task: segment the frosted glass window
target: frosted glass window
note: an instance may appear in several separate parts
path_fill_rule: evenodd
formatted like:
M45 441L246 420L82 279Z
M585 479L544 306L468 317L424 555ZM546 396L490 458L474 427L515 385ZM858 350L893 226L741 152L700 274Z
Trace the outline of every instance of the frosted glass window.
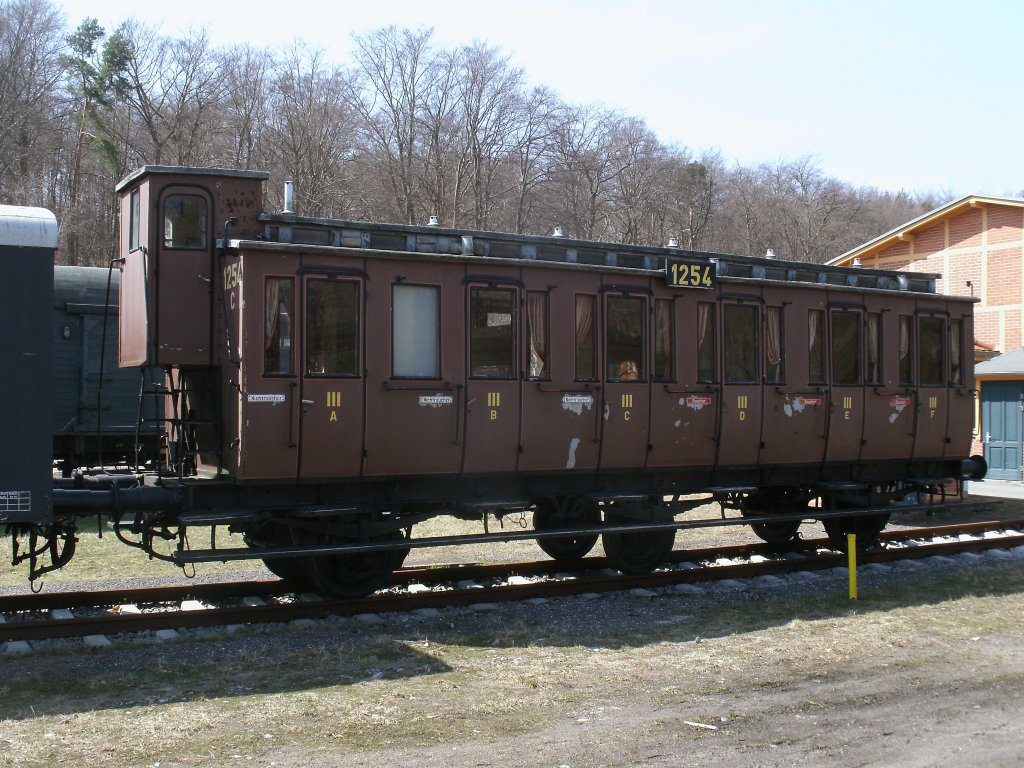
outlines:
M430 378L440 378L439 320L440 290L435 286L393 285L392 324L393 375L397 377Z

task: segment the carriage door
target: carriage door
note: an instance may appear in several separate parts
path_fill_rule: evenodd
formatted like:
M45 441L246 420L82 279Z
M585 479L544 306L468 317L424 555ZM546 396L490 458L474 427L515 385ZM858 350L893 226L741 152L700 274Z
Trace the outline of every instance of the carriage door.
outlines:
M528 305L525 353L530 359L524 363L524 381L522 389L521 448L518 467L520 472L551 471L593 471L597 465L601 431L601 406L599 329L599 275L593 272L525 269L523 275Z
M917 316L918 385L918 424L913 453L914 459L929 459L940 458L944 455L948 431L948 376L947 372L948 350L948 314L943 310L919 308Z
M300 354L301 358L300 379L301 425L299 476L303 479L316 479L359 476L361 470L363 422L362 331L364 284L359 274L326 272L306 274L302 277Z
M871 297L866 298L867 306L865 333L865 364L864 441L861 453L862 461L872 461L905 458L911 455L916 427L918 402L914 379L913 298L902 296Z
M363 474L367 476L458 474L462 464L465 399L465 321L463 271L458 264L404 260L367 260L369 296L365 314L369 338L366 348L366 379Z
M862 306L837 302L828 302L828 322L830 358L829 363L831 378L826 461L833 462L856 461L860 458L863 437L864 413L863 363L864 310Z
M159 240L157 276L156 329L156 363L161 364L190 365L209 365L211 360L211 271L210 198L206 190L193 186L169 186L160 192L162 235Z
M648 352L648 338L650 322L649 289L645 286L608 285L604 296L605 318L605 340L603 406L601 417L604 421L600 458L600 468L642 468L646 465L649 439L651 361Z
M806 464L822 462L825 451L825 435L828 400L820 354L813 352L821 349L820 318L823 314L821 297L817 291L798 291L769 287L765 291L763 362L764 370L764 410L762 432L762 462L767 463Z
M466 290L468 372L466 387L465 439L463 457L463 472L467 474L509 472L515 468L518 457L520 412L519 403L519 337L521 297L518 280L510 278L468 278ZM544 324L546 315L546 302L541 301L545 296L531 294L526 308L531 327ZM543 341L535 340L540 353L544 352Z
M723 380L720 417L718 465L732 467L752 466L757 464L761 441L762 394L759 367L760 329L763 305L759 296L743 296L732 294L722 298L722 340Z

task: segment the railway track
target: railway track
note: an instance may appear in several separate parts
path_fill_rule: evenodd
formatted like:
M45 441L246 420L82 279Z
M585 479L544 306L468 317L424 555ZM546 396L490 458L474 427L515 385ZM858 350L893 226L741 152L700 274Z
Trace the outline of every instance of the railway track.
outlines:
M674 551L671 567L638 577L609 572L605 557L587 558L567 574L565 565L550 560L495 564L461 564L407 568L397 571L391 589L359 600L324 599L318 595L294 593L283 581L235 582L89 592L68 592L0 597L0 644L70 637L99 638L94 644L107 644L106 635L145 632L173 632L178 629L320 619L332 616L390 613L634 589L662 587L847 567L846 555L829 550L826 538L811 538L789 545L783 553L769 545L755 544ZM880 538L884 546L858 557L863 565L1024 546L1024 519L884 531Z

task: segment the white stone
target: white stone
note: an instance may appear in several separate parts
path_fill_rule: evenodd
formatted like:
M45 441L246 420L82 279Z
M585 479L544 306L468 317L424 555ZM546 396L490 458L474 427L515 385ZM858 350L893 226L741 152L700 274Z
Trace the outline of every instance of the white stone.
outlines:
M248 596L243 598L243 605L250 607L256 607L263 606L267 604L265 600L258 596Z
M164 642L178 639L180 636L177 630L173 629L160 629L155 632L155 638L159 641Z
M508 586L527 586L535 583L534 579L518 575L510 576L507 582Z
M181 610L186 611L196 611L207 610L211 608L211 606L198 600L186 600L181 603Z
M406 589L410 594L418 594L427 593L432 591L429 586L419 583L415 583L413 584L409 584ZM469 588L468 586L462 588Z
M4 644L3 651L5 654L12 655L22 654L31 652L31 647L27 641L18 640L14 641L9 641Z
M83 641L86 646L96 648L111 646L111 642L105 635L97 634L95 635L88 635L83 637Z
M73 614L71 610L67 609L52 609L50 612L51 618L57 620L65 620L73 618Z

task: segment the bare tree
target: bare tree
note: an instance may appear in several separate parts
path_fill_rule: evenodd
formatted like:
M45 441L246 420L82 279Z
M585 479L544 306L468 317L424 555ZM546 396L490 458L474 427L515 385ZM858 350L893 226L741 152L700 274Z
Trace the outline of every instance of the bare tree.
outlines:
M445 70L443 62L435 58L431 45L432 29L413 31L387 27L355 38L357 46L355 68L358 77L353 104L361 120L361 125L368 148L373 152L397 205L396 213L408 224L417 221L416 201L418 182L416 172L416 153L422 145L422 104L431 100L428 95L438 81L443 81Z
M347 199L346 165L353 154L354 128L346 97L350 89L344 71L325 65L321 52L296 46L288 54L275 82L271 114L271 137L273 145L278 147L280 168L288 178L302 180L297 192L296 204L304 215L344 217L350 210L350 203Z
M64 50L63 35L64 22L59 10L44 0L14 0L0 3L0 195L8 202L58 207L60 203L59 157L66 145L70 106L62 95L63 73L60 57Z

